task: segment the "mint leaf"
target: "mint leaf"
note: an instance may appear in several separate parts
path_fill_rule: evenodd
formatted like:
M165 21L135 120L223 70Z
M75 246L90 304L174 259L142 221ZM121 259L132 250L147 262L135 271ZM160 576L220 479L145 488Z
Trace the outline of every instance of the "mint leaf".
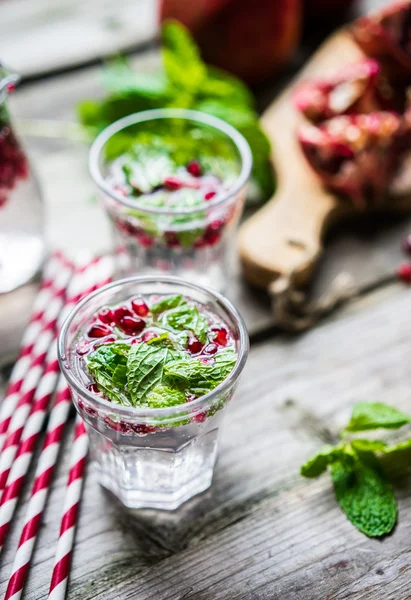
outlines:
M380 428L393 429L399 428L411 421L411 417L388 405L381 403L357 403L354 407L350 421L345 431L350 432L355 432Z
M187 305L186 300L180 295L173 295L162 299L151 306L150 311L154 314L159 314L166 311L177 307L183 305Z
M377 440L355 439L350 442L352 448L357 451L362 452L379 452L386 453L388 448L387 444L381 441Z
M127 356L131 346L121 343L113 343L111 344L103 345L90 355L86 359L87 368L94 379L100 391L106 395L109 399L120 404L126 404L125 400L126 396L124 390L127 380Z
M162 33L162 50L163 62L166 74L170 82L174 85L185 90L198 90L206 77L206 68L200 57L199 51L187 29L183 25L176 21L169 21L163 26Z
M386 454L394 454L400 452L407 451L411 449L411 439L408 439L404 441L391 446L386 447L384 451L382 451Z
M216 356L213 364L204 364L200 359L181 359L169 362L165 367L165 372L168 380L172 381L177 385L183 386L198 396L202 395L218 386L232 371L236 363L237 357L235 352L231 351L226 351Z
M166 76L162 72L155 73L137 72L132 69L125 57L121 57L109 62L102 71L102 81L105 88L111 93L116 94L140 96L146 100L149 98L158 102L165 103L169 100L171 91L170 92L169 83Z
M142 343L137 345L132 346L128 355L127 368L127 376L128 390L133 405L147 406L147 398L149 393L164 382L165 372L165 367L167 363L176 359L179 357L179 353L170 348L157 345L151 345L146 343Z
M373 466L357 459L352 465L344 461L336 461L331 465L332 479L337 500L347 517L358 530L370 537L378 537L390 533L395 525L397 517L397 509L396 502L391 485L385 480L379 463L376 458Z
M305 463L301 467L300 473L304 477L308 478L312 478L317 477L327 470L327 468L333 461L338 454L338 450L334 446L329 445L325 446Z
M202 342L205 343L207 339L208 326L208 322L206 318L198 309L195 305L190 305L185 303L166 313L163 318L163 322L168 326L175 330L191 330L197 338Z
M154 387L151 392L148 393L146 397L146 403L148 407L153 408L162 408L176 405L185 404L186 400L186 397L184 392L178 389L174 389L166 386L166 385L159 384Z

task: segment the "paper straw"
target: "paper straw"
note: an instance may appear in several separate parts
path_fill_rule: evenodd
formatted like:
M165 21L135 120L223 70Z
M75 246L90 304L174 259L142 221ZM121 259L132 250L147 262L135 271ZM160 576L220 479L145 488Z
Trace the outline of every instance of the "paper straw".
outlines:
M60 293L64 284L66 287L72 275L72 268L61 264L59 276L59 293L51 299L45 313L44 325L33 348L31 362L21 385L21 389L14 398L15 408L10 417L7 431L0 456L0 498L5 487L11 467L15 458L22 433L30 413L36 389L41 380L43 388L50 378L49 372L54 368L47 359L56 336L56 321L61 317L65 301L65 295ZM55 366L57 367L55 356Z
M5 598L16 600L21 596L28 570L43 511L45 506L52 475L70 408L70 393L61 375L55 404L51 412L45 440L36 471L35 480L31 496L29 501L24 525L13 565ZM14 511L21 488L24 476L28 469L35 447L31 444L23 454L19 453L22 460L16 468L17 459L10 473L10 479L0 505L0 542L2 547ZM89 268L84 270L90 281L94 280L93 284L84 291L84 295L108 282L111 275L111 260L100 259ZM37 438L40 431L36 421L27 425L30 439ZM20 464L26 468L23 474Z
M88 439L84 424L81 419L77 416L74 434L74 439L70 459L70 466L63 509L63 516L61 522L58 542L56 550L54 566L51 580L48 599L51 600L63 600L66 593L69 573L74 543L74 539L82 491L88 446Z
M36 344L38 338L42 331L52 331L56 324L56 313L47 312L48 318L46 318L46 310L55 298L60 298L64 296L66 287L72 268L66 259L57 251L52 254L46 265L41 285L35 300L29 323L23 335L20 352L10 377L5 396L0 405L0 452L3 447L11 418L17 407L23 382L30 368L35 348L39 348ZM41 356L39 362L41 363Z

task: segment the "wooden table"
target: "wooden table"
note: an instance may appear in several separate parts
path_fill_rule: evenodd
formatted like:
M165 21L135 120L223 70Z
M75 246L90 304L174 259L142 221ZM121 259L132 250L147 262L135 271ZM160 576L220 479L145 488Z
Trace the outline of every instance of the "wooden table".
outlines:
M299 476L299 465L323 443L334 439L338 430L346 421L354 401L385 401L410 412L411 291L395 281L392 273L401 258L400 237L411 229L411 218L356 224L335 233L328 242L328 251L317 275L314 296L327 289L335 274L343 270L350 273L361 291L360 297L299 338L284 335L275 330L267 299L247 287L237 278L229 294L245 315L251 336L251 354L235 399L229 408L221 437L220 454L211 491L174 512L165 514L148 511L125 512L98 486L93 470L89 468L82 505L68 598L72 600L278 600L405 600L411 597L411 507L410 482L402 480L398 488L400 521L393 535L382 541L368 540L347 522L335 502L327 477L309 482ZM150 26L121 35L126 23L120 22L108 45L101 42L98 27L87 29L88 15L79 10L80 4L60 0L60 36L64 37L62 18L70 7L72 20L83 25L93 41L87 55L77 56L64 51L64 43L39 69L32 57L19 46L20 69L33 79L16 93L10 105L38 171L48 209L48 236L52 245L68 250L87 248L94 252L109 248L109 229L87 172L87 145L64 139L64 123L74 121L73 106L77 100L99 94L97 65L66 70L74 64L84 64L116 48L129 48L134 40L146 41ZM62 506L70 440L67 436L44 518L25 595L30 600L46 598ZM29 481L0 564L0 594L5 592L30 488ZM32 10L32 0L22 0L2 7L7 32L5 50L13 49L12 28L18 28L15 5ZM156 49L147 49L131 55L138 68L150 69L159 63ZM47 39L47 18L30 28L32 40ZM56 125L44 126L43 119L61 122L61 131L54 138L37 137L36 130L55 136ZM114 22L109 3L104 3L107 23ZM116 0L128 10L134 10L132 2ZM43 11L51 4L35 0ZM50 20L59 19L57 7ZM269 86L260 93L269 97ZM43 78L42 70L54 71ZM140 0L140 8L151 4Z

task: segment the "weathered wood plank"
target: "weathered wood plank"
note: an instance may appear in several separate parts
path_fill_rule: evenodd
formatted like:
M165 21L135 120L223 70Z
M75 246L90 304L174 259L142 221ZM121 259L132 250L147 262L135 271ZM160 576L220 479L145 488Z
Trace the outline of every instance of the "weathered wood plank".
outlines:
M353 401L388 401L408 411L411 375L406 358L411 351L411 324L408 318L411 292L396 285L396 292L374 304L369 301L358 311L355 302L337 318L299 338L282 337L254 346L236 398L230 406L221 438L221 451L213 487L199 502L191 502L175 513L165 514L148 511L124 512L97 486L94 474L89 472L81 514L69 596L73 600L111 600L118 597L145 600L209 599L274 600L288 595L297 600L349 599L378 600L382 597L398 600L406 600L411 594L408 572L410 557L409 547L411 504L408 481L399 490L400 520L394 535L381 542L365 538L346 521L336 505L326 479L307 483L298 476L299 466L320 444L333 438L348 416ZM26 597L32 600L46 597L64 485L66 464L64 460L56 480L37 548ZM17 522L2 560L0 579L0 593L4 591L19 531ZM19 510L20 524L24 510Z
M1 2L0 7L0 14L2 45L2 60L24 76L31 76L80 65L113 54L135 48L153 39L157 30L156 18L157 8L155 0L121 0L114 2L107 0L89 0L85 2L78 0L56 0L52 3L47 0L20 0Z

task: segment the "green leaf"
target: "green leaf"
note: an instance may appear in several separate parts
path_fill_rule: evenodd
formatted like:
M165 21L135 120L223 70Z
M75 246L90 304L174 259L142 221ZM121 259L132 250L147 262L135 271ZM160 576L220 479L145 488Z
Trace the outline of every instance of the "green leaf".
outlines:
M103 345L87 357L86 361L88 370L96 382L99 389L102 392L111 400L120 404L127 404L127 397L124 389L127 382L127 356L130 349L129 345L121 343L114 343Z
M130 395L133 405L143 406L147 406L147 400L148 394L154 390L159 385L163 384L165 375L165 367L167 363L174 360L179 357L179 353L168 347L152 345L146 343L142 343L137 345L132 346L128 355L127 372L128 391Z
M123 95L140 96L145 99L149 99L161 103L165 103L169 100L171 92L168 81L164 74L160 72L156 73L147 73L143 72L139 73L132 69L124 57L110 62L103 70L102 75L103 86L111 93L117 95Z
M162 299L151 306L150 311L154 314L159 314L182 305L187 305L186 300L180 295L173 295Z
M186 397L184 392L178 389L174 389L169 387L161 384L156 386L147 394L146 399L146 403L148 407L153 408L161 408L178 405L185 404L186 400Z
M408 439L404 441L391 446L386 447L384 451L385 454L394 454L400 452L407 451L411 449L411 439Z
M326 445L318 452L312 457L302 465L300 472L302 476L308 478L312 478L317 477L327 470L327 468L332 462L335 458L337 451L335 447L330 445Z
M237 357L235 352L228 350L216 356L213 364L204 364L200 359L181 359L170 362L165 366L165 372L168 380L185 387L193 393L200 396L217 387L232 371L236 363Z
M192 331L197 338L203 343L207 340L208 322L206 318L198 309L195 305L190 305L185 303L178 306L174 309L166 313L163 317L163 323L175 330L187 330Z
M411 421L411 417L405 414L393 407L382 403L357 403L354 407L350 421L346 428L346 432L355 432L380 428L393 429L399 428Z
M238 78L224 70L206 65L206 77L198 93L199 98L216 98L225 101L226 105L234 103L238 105L244 105L253 108L255 103L253 95L247 86Z
M356 439L349 442L354 450L361 452L381 452L385 453L387 450L387 444L379 440Z
M373 466L357 459L352 466L344 461L336 461L331 466L333 483L337 500L347 517L358 530L370 537L378 537L390 533L395 525L397 517L397 509L396 502L391 485L385 480L379 463L376 458Z
M200 57L199 51L187 29L183 25L176 21L169 21L163 26L162 33L162 53L164 68L167 76L169 80L173 85L189 91L199 89L206 78L206 68Z

